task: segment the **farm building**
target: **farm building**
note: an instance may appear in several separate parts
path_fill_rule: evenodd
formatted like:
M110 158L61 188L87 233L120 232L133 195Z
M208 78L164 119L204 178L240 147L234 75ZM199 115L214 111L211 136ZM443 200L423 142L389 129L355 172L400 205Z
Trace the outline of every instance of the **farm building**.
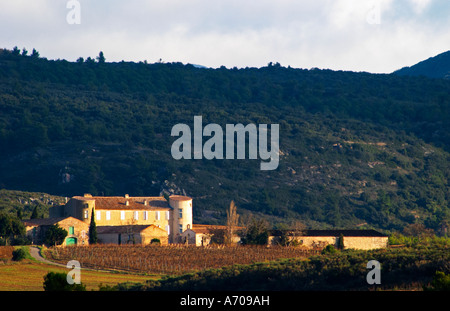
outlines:
M62 245L88 245L88 240L89 224L88 224L73 217L58 217L54 218L34 219L23 220L26 230L26 234L31 240L33 244L43 244L45 239L45 234L50 226L52 226L56 224L60 227L66 230L68 234L64 241Z
M283 236L291 241L295 239L299 244L309 248L322 248L329 244L337 247L340 243L339 239L343 239L342 243L345 249L350 249L350 248L367 250L370 249L384 248L388 246L388 236L374 230L301 230L297 231L291 230L284 231L280 230L271 230L269 237L269 245L273 245L278 244Z
M190 225L181 235L181 239L182 243L192 245L201 246L205 246L211 243L213 235L224 235L228 227L221 225L193 224L191 229ZM235 244L240 242L240 237L236 234L234 234L232 242ZM242 227L237 227L236 230L242 229Z

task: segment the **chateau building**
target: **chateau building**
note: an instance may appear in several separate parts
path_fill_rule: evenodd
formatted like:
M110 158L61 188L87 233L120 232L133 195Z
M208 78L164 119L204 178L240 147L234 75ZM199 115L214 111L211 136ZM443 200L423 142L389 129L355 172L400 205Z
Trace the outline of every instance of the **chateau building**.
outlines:
M111 244L149 244L156 241L163 245L180 243L201 246L205 246L211 243L211 239L217 230L226 230L226 226L193 224L192 198L179 195L171 195L167 201L165 197L148 197L112 196L106 197L87 194L81 196L75 196L69 199L66 204L50 208L50 217L45 219L32 219L23 221L26 227L27 234L34 244L42 244L45 239L45 232L51 226L57 224L69 233L62 245L89 245L89 226L93 216L96 224L98 243ZM367 249L383 248L388 246L388 237L374 230L271 230L269 234L268 245L278 245L283 240L295 240L298 244L308 248L322 248L329 244L336 246L343 245L344 248ZM240 238L236 234L233 238L233 243L239 243Z
M87 194L73 197L64 205L57 206L50 209L50 219L71 217L89 225L93 214L97 229L98 243L105 243L125 244L130 243L148 244L157 239L161 244L176 243L184 243L182 233L192 226L192 198L186 196L174 195L170 196L168 201L163 197L132 197L128 195L106 197ZM82 244L75 237L75 244Z

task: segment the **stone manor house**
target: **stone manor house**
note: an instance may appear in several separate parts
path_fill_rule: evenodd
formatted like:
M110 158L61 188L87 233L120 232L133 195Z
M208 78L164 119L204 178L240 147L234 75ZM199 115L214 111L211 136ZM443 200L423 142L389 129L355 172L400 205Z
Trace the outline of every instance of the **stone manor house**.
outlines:
M109 197L86 195L72 197L66 204L50 208L49 218L24 220L28 236L32 238L33 243L38 244L42 243L46 228L52 225L57 224L68 231L68 235L62 245L88 245L89 225L93 214L96 224L98 243L128 244L132 243L139 244L150 244L155 238L163 245L170 243L180 243L201 244L201 237L196 237L193 231L192 216L192 198L186 196L174 195L170 196L168 201L163 197L130 197L130 195Z
M122 196L93 196L87 193L82 196L76 196L69 199L66 204L50 208L49 218L24 220L27 234L32 240L33 244L43 244L46 230L51 226L57 224L69 233L62 245L89 245L89 226L93 216L96 224L98 242L106 244L149 244L157 240L163 245L180 243L201 246L210 244L211 238L211 229L223 229L227 227L199 224L193 224L192 198L179 195L171 195L167 201L165 197L132 197L128 195ZM305 230L300 236L289 232L290 239L296 239L305 247L323 247L328 244L337 245L342 235L345 248L371 249L376 248L382 248L387 246L388 237L374 230ZM272 230L269 235L269 245L276 244L282 232ZM239 243L239 238L235 237L234 241Z

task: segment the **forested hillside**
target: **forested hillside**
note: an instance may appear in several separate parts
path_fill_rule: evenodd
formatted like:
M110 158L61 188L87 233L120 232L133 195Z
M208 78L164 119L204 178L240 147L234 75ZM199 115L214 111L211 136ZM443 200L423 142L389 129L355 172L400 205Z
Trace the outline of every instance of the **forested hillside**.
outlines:
M296 218L312 228L336 227L341 228L367 227L389 230L399 230L411 223L419 222L436 231L449 222L450 128L450 80L313 69L309 70L288 68L272 63L262 68L205 69L179 63L110 63L101 57L73 62L43 59L36 51L30 55L18 50L0 50L0 188L40 192L61 196L69 196L90 193L96 195L159 195L161 191L184 192L194 198L194 223L224 223L225 211L231 200L235 200L242 218L249 214L265 216L272 224L287 223ZM260 171L260 160L174 160L171 155L171 127L180 122L192 126L195 115L203 116L203 124L216 123L224 128L226 124L280 124L280 165L275 171Z
M432 78L439 78L450 79L450 51L448 51L432 57L431 57L412 66L403 68L394 72L395 74L403 76L422 76Z

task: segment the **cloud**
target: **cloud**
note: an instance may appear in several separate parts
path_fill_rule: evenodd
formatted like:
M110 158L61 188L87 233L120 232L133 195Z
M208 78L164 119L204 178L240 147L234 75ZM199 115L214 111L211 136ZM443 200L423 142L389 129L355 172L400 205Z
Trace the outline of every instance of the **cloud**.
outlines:
M419 14L423 12L426 7L433 1L431 0L410 0L410 1L412 4L414 11Z
M230 67L263 67L269 62L279 62L285 66L308 68L312 67L373 72L389 72L447 50L450 4L448 0L318 0L314 1L298 0L262 0L258 1L242 0L119 0L79 0L81 7L81 25L70 25L65 21L68 11L65 0L17 0L0 2L0 28L9 30L0 34L0 44L4 47L25 46L29 49L36 48L43 57L73 60L79 57L96 56L100 50L104 51L107 61L125 60L154 62L161 58L166 61L178 61L216 67L223 65Z

